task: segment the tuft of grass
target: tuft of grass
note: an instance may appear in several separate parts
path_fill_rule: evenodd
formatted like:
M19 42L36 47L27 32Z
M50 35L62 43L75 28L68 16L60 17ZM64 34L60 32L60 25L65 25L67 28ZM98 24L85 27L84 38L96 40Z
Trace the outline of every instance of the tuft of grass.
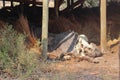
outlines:
M8 25L4 26L4 28L0 29L0 74L1 72L0 76L2 76L3 77L6 73L14 77L21 77L22 79L30 75L32 72L36 67L38 63L38 56L37 58L36 54L32 53L28 50L24 44L26 38L27 37L22 34L16 32L12 27L13 26L6 24Z

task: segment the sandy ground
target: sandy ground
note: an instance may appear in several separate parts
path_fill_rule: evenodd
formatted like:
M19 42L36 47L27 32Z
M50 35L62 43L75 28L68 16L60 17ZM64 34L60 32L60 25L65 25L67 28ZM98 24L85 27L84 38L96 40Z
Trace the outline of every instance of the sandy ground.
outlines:
M73 76L79 75L77 76L78 78L79 79L75 78L76 80L114 80L112 79L116 80L119 80L120 76L119 75L120 70L119 63L119 58L120 60L118 51L119 49L118 44L111 49L112 51L112 53L107 53L103 55L105 56L98 58L100 59L100 63L96 64L87 62L88 61L75 62L69 61L61 62L56 64L52 64L55 65L55 69L61 72L62 71L70 72L71 73L75 73L75 75ZM99 78L97 79L88 79L89 77L90 76L95 76ZM84 76L88 77L88 78L80 79L83 77L79 74L82 74Z
M120 78L120 64L119 66L120 62L120 44L115 44L114 46L110 48L108 52L103 55L104 56L97 58L99 59L99 63L91 63L87 61L82 61L78 62L73 60L72 58L72 60L62 61L48 61L48 63L47 64L42 66L42 67L40 66L34 74L33 72L33 75L29 78L26 80L35 80L33 79L37 76L38 79L41 80L119 80Z

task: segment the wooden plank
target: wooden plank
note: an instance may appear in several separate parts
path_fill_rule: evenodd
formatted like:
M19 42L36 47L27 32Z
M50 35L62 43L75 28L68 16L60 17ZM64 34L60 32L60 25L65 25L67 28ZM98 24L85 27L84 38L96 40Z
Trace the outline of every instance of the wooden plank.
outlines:
M36 6L36 0L33 0L33 6Z
M3 7L5 7L5 0L3 0Z
M101 12L100 16L101 28L101 42L100 40L101 46L101 51L104 53L106 51L107 47L107 41L106 37L107 39L106 27L107 29L106 25L107 27L106 22L106 0L101 0L100 4L101 2L100 7L100 14Z
M48 42L48 11L49 13L48 9L49 11L48 6L48 0L43 0L43 8L42 21L42 47L41 45L42 49L42 54L41 55L43 60L46 60L47 58Z
M74 0L71 0L71 4L75 3L74 2Z
M13 0L11 0L11 7L12 9L14 5L13 4Z
M14 1L14 2L22 2L22 3L37 4L37 5L42 5L42 2L40 2L40 1L38 2L37 0L35 3L34 0L31 1L31 0L12 0L12 1ZM11 0L5 0L5 1L11 1ZM4 0L3 0L4 1Z
M63 14L70 11L76 6L80 4L82 5L83 4L85 0L79 0L77 1L71 5L67 7L67 8L60 12Z
M55 0L54 3L55 7L54 5L55 12L55 16L58 17L59 17L59 8L61 4L62 4L64 0Z
M59 0L55 0L54 5L55 5L55 9L54 7L55 10L55 14L57 18L59 15Z
M70 5L70 0L67 0L67 7L71 6Z

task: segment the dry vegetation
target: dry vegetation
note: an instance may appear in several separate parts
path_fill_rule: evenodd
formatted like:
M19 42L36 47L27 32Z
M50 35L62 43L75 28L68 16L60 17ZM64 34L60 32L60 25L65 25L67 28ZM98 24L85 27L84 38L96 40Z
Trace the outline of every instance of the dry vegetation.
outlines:
M15 77L15 78L19 77L23 78L29 76L32 72L38 63L38 61L37 56L33 53L32 53L26 48L24 44L25 40L26 37L24 35L17 32L13 29L11 25L7 25L7 24L3 27L5 28L0 29L0 77L4 79L10 77Z
M16 27L14 27L16 30L21 32L22 33L26 34L28 39L30 42L28 44L32 46L33 46L37 43L36 42L34 35L33 36L31 32L30 31L30 30L27 18L26 18L22 15L20 15L18 20L16 21L16 25L13 25ZM30 46L29 45L29 47L30 47Z

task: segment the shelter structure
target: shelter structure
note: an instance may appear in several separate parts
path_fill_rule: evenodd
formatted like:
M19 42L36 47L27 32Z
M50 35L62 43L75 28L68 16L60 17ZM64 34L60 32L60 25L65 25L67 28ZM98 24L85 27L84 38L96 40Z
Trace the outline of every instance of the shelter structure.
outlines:
M53 2L54 6L51 7L54 8L56 16L57 18L59 15L59 7L60 7L63 2L64 4L64 0L3 0L3 8L5 5L5 1L7 1L11 2L11 7L14 7L13 2L18 2L22 5L23 4L32 4L33 6L40 5L42 8L43 6L43 15L42 19L43 23L42 26L43 24L42 28L43 27L42 31L43 37L42 35L43 44L42 51L43 49L43 54L46 54L47 52L47 43L46 45L47 41L48 29L47 31L48 27L48 18L43 18L46 17L44 16L49 17L48 15L49 9L48 7L50 7L48 4L48 3ZM101 19L100 17L101 21L100 19L101 27L101 41L100 39L101 43L100 41L101 45L101 49L103 53L106 48L106 0L100 0L100 13L101 15L100 14ZM74 9L75 8L77 7L75 6L82 6L82 4L83 4L85 0L66 0L67 2L67 7L63 10L62 11L63 14L69 11Z

